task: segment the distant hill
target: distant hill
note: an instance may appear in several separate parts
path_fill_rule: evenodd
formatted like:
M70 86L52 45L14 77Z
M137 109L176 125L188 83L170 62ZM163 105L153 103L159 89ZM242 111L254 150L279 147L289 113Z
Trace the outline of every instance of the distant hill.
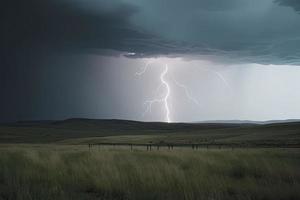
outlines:
M144 122L125 120L112 120L82 119L76 118L58 121L25 121L0 125L0 143L53 143L76 144L103 142L129 142L142 143L161 142L184 143L209 143L213 142L226 143L253 143L257 144L261 143L284 144L300 144L300 122L297 120L271 121L265 122L241 121L236 120L228 121L210 121L198 123L174 123L152 122Z
M212 120L196 122L194 123L215 123L228 124L226 123L233 124L266 124L281 123L296 122L300 122L300 119L288 119L284 120L276 120L260 121L244 120Z

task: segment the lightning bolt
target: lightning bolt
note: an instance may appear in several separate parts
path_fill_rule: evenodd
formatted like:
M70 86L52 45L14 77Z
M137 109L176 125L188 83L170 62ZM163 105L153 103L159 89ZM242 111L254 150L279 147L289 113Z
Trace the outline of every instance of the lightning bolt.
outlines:
M145 101L144 104L147 107L142 115L144 117L147 113L151 113L153 104L161 104L164 106L165 112L165 121L169 123L172 122L170 115L170 110L172 106L169 101L171 90L169 83L166 79L166 75L167 75L169 71L169 67L166 63L164 69L161 73L160 76L160 81L161 83L157 88L154 93L154 96L158 96L158 94L164 87L164 92L157 98ZM188 100L189 100L195 104L195 105L200 106L200 104L198 100L192 95L192 93L188 87L183 84L178 82L172 75L171 77L176 86L181 88L183 89ZM200 70L206 71L211 73L218 77L231 92L233 92L232 88L231 86L223 76L222 74L214 70L200 68ZM142 76L154 62L157 62L157 60L152 60L147 62L141 70L141 71L135 73L136 76Z
M192 102L198 106L200 106L200 104L198 100L194 97L193 96L189 88L186 86L180 83L175 79L173 78L174 83L179 87L184 89L182 90L186 91L185 92L187 98Z
M200 70L208 72L214 75L220 80L221 80L230 92L233 93L233 90L231 86L221 73L211 69L207 69L199 67Z
M143 117L146 113L151 112L152 108L152 105L155 103L163 103L163 104L165 108L166 114L165 118L166 122L170 123L171 122L170 115L170 107L168 101L168 100L170 96L170 88L169 84L166 80L165 77L168 72L169 69L167 64L166 63L164 71L161 73L160 78L161 83L159 87L157 88L156 93L159 91L162 86L164 86L166 91L166 92L163 97L156 99L146 101L144 104L147 105L147 108L143 115ZM142 69L142 73L135 73L138 75L142 75L146 70L146 66L143 71Z
M163 99L166 111L166 119L169 124L171 122L170 118L169 114L170 116L170 112L168 103L168 99L170 95L170 88L168 83L165 79L165 75L167 74L168 70L168 66L166 63L165 68L164 72L161 75L160 77L161 81L163 84L164 86L165 84L166 91L167 91L165 96L164 99Z
M226 86L231 93L233 93L233 90L231 86L228 82L223 76L222 74L216 71L212 70L209 70L205 69L208 71L216 75Z
M146 63L144 67L140 72L136 72L135 74L136 76L140 76L144 74L147 70L151 63L152 65L152 62L150 61Z
M167 64L165 64L165 69L161 72L160 77L160 81L161 83L156 90L154 94L154 96L158 96L156 95L161 91L163 86L165 89L165 93L161 96L159 98L155 98L151 100L144 101L144 105L146 105L146 108L142 116L144 116L148 113L151 113L153 104L158 103L163 104L163 105L165 109L165 121L169 123L171 122L170 111L171 106L169 102L171 91L170 85L166 79L166 75L168 74L169 70L169 68ZM198 106L200 106L200 104L196 98L194 98L188 87L183 84L179 83L173 76L172 78L173 80L176 85L184 90L186 97L192 102ZM141 71L135 73L136 76L140 76L144 74L148 69L153 62L156 62L154 61L150 61L145 64L145 65L141 70Z

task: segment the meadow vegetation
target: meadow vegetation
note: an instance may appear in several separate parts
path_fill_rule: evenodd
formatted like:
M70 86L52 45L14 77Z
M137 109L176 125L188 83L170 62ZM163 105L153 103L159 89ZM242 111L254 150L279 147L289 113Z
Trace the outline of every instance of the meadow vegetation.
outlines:
M203 149L197 150L183 149L152 151L147 151L140 149L135 150L106 148L89 150L85 145L44 145L40 146L34 145L1 145L0 150L0 199L22 200L27 199L33 200L38 199L108 199L123 200L127 199L134 200L147 199L180 200L184 199L191 200L197 199L210 200L225 200L229 199L250 200L254 199L265 200L293 200L300 199L300 152L295 149Z

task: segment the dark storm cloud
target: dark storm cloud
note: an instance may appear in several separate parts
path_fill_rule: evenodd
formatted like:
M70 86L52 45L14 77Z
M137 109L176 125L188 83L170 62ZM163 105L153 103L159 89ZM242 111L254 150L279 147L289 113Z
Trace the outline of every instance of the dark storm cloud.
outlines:
M299 27L300 16L295 12L271 0L242 0L238 1L234 0L223 1L207 0L194 0L182 1L178 0L152 1L141 0L137 3L141 11L136 15L134 15L132 21L145 29L171 41L173 47L168 49L170 53L180 53L199 57L205 55L218 57L233 62L251 62L267 64L300 64L300 25ZM165 52L165 47L162 52Z
M300 57L299 52L300 40L299 15L283 8L288 5L299 11L299 0L228 0L224 1L214 0L151 0L114 0L110 1L104 0L47 0L43 1L35 0L25 1L21 0L3 1L1 7L1 24L3 30L1 34L1 54L10 59L8 52L15 54L21 50L21 53L60 52L97 53L110 52L119 56L116 52L135 52L134 57L154 56L165 55L172 56L179 54L192 55L192 57L203 56L215 56L237 62L248 62L280 64L300 64Z
M300 1L298 0L275 0L275 2L279 4L279 5L292 7L295 11L300 12Z
M59 47L66 48L120 48L122 51L122 41L132 36L135 38L142 38L146 36L132 28L128 21L130 16L137 11L135 7L127 4L119 4L109 10L105 10L95 13L89 12L65 1L52 1L48 0L44 1L34 0L25 1L21 0L13 0L1 3L1 10L2 45L9 48L47 47L55 48ZM54 49L56 51L61 49Z

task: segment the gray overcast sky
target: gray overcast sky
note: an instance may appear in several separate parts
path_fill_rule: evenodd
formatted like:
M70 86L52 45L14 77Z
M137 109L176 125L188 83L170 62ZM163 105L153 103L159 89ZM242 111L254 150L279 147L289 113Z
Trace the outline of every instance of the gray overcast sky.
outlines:
M242 119L259 120L300 118L300 108L297 104L300 99L300 1L292 0L153 0L42 0L11 0L1 2L0 19L2 29L0 37L0 94L0 121L28 120L33 119L60 119L72 117L103 118L117 118L154 121L165 121L168 109L170 121L195 121L219 119ZM154 103L151 112L144 113L150 104L146 101L156 99L168 99ZM144 74L136 76L136 72L141 72L148 62L148 67ZM162 75L169 88L170 93L168 96L166 85L162 81ZM168 63L168 71L163 75L166 65Z

